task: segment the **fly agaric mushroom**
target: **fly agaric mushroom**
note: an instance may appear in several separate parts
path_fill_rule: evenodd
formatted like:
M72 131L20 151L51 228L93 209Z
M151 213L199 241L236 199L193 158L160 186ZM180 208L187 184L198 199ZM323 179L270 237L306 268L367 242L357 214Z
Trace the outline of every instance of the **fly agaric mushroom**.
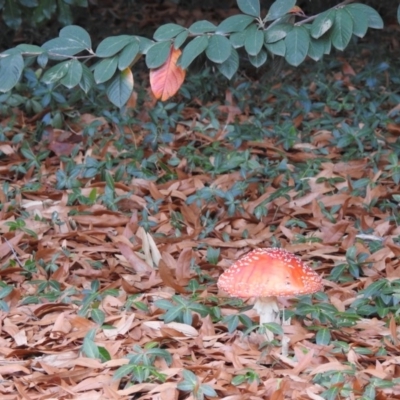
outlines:
M322 289L322 280L320 276L297 256L283 249L277 248L260 248L250 252L238 260L219 277L217 285L221 289L233 297L247 298L252 297L258 297L254 307L260 317L260 324L275 322L280 322L279 315L279 308L276 296L287 297L314 293ZM266 334L267 340L273 340L273 333L267 330Z

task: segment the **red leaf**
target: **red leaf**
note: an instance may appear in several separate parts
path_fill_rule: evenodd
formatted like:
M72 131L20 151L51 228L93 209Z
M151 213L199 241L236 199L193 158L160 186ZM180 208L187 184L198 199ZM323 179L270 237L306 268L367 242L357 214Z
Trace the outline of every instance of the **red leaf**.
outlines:
M156 69L152 69L150 72L150 82L152 91L155 97L164 101L168 100L171 97L178 91L185 79L186 71L177 65L177 61L181 54L181 51L171 46L171 51L165 63L160 67Z

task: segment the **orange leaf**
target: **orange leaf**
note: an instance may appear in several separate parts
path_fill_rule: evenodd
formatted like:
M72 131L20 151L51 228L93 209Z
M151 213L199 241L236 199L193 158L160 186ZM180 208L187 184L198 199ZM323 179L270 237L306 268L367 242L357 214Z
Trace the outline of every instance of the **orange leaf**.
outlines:
M156 69L152 69L150 72L150 82L152 91L155 97L164 101L168 100L171 97L178 91L185 79L186 71L177 65L177 61L181 54L181 51L171 46L170 53L165 63L160 67Z

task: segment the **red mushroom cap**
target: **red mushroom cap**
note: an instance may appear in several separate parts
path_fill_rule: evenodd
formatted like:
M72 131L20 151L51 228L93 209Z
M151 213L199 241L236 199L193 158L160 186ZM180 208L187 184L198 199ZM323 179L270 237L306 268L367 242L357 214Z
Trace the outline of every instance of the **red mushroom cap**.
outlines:
M278 248L261 248L250 252L238 260L220 276L217 284L220 289L236 297L251 297L290 296L313 293L322 289L322 280L320 276L297 256L285 250Z

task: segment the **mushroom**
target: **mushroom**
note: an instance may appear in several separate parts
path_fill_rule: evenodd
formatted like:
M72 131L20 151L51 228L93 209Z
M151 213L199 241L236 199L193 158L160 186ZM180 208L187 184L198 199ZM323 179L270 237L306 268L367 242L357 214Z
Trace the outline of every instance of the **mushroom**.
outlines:
M259 248L248 253L231 265L219 278L217 284L220 289L226 292L231 296L243 298L258 297L254 307L260 318L260 324L275 322L280 323L279 308L276 296L287 297L314 293L322 289L322 279L315 271L295 255L283 249L277 248ZM273 333L267 330L265 334L268 341L273 340Z

